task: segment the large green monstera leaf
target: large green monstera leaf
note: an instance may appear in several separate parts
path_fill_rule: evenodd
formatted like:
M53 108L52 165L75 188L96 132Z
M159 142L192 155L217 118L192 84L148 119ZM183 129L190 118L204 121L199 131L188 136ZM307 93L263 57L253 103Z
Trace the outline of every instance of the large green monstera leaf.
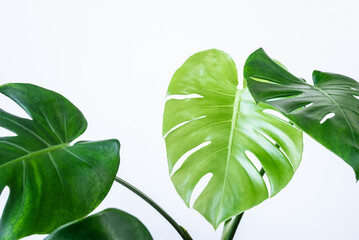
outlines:
M45 240L67 240L96 239L100 240L104 239L109 240L152 240L153 238L145 226L135 217L127 213L117 209L106 209L106 210L81 220L76 221L60 228L48 236Z
M302 133L290 123L280 118L270 114L267 110L272 107L264 104L257 106L246 87L243 91L237 89L238 81L236 68L232 59L222 51L216 50L209 50L192 55L175 73L168 88L168 99L165 106L163 129L166 143L168 163L172 181L178 193L188 206L194 189L200 180L206 175L211 174L209 182L194 203L193 208L200 212L216 229L221 222L260 203L269 197L276 194L288 184L300 162L302 150ZM263 178L255 166L256 157L271 182L268 190Z
M79 142L72 145L71 142L83 133L87 127L87 123L83 115L75 106L62 96L54 92L29 84L8 84L0 86L0 92L13 100L27 112L31 119L26 119L15 116L0 109L0 126L16 134L18 136L0 137L0 193L7 185L10 189L10 194L0 221L0 239L16 239L36 233L48 233L68 222L87 215L101 202L108 192L114 180L119 164L119 142L115 140L109 140L93 142Z
M328 149L332 151L344 160L354 169L357 179L359 179L359 102L357 98L359 95L359 83L353 79L342 75L315 71L313 73L313 79L314 85L308 84L302 79L296 77L274 62L261 48L250 55L245 63L244 74L248 86L256 101L267 103L279 110L299 127Z

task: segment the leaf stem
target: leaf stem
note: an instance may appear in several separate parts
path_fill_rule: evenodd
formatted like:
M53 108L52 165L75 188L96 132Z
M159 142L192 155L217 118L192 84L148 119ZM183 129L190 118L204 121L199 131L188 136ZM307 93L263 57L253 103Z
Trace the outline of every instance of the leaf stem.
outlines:
M244 214L244 212L240 213L242 214L237 215L233 218L229 220L226 221L223 231L222 235L221 240L231 240L233 239L239 224Z
M155 202L150 198L142 192L124 180L118 177L116 177L115 181L122 185L137 195L145 201L161 214L175 229L179 234L182 238L184 240L192 240L192 238L185 229L181 226L165 211Z
M233 240L235 234L241 220L244 214L244 212L241 213L237 215L233 218L226 221L223 230L221 240ZM265 171L262 167L259 172L261 176L264 176L265 172Z

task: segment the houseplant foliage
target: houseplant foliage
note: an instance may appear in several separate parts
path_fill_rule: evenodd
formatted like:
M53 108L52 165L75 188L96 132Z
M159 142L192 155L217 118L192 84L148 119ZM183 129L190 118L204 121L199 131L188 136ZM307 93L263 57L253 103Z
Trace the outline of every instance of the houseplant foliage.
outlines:
M164 114L163 131L166 143L169 170L173 184L184 201L189 207L193 192L199 182L209 175L210 179L192 206L199 212L216 228L225 221L222 239L229 240L233 238L244 211L275 195L286 186L299 166L303 149L302 130L341 157L352 166L358 178L358 145L356 141L359 129L357 125L359 101L359 84L354 80L343 75L313 71L314 85L307 84L303 79L295 77L260 49L249 56L244 67L244 88L239 90L236 66L231 58L223 52L215 49L197 53L188 59L174 74L168 89ZM115 176L119 166L119 142L113 139L93 142L83 141L72 144L86 129L87 123L81 112L70 102L58 93L34 85L17 83L0 85L0 92L14 101L26 111L30 119L18 117L0 109L0 126L17 135L0 137L0 194L7 185L10 189L10 194L0 221L0 239L16 239L36 233L51 233L46 239L152 239L148 230L137 218L117 209L109 209L85 218L105 197L114 180L137 195L159 212L185 240L192 240L190 234L156 203L142 192L124 180ZM278 110L289 119L279 117L274 113ZM264 173L268 177L269 185L264 180Z
M359 118L359 100L355 97L359 96L359 83L351 78L338 74L315 71L312 74L314 85L308 84L302 79L296 77L283 68L274 61L265 53L263 49L259 49L248 57L244 69L244 75L254 99L258 102L268 104L276 108L303 130L324 146L339 156L353 168L355 172L357 181L359 178L359 128L358 122Z
M70 102L62 96L52 91L30 84L5 84L0 87L0 92L14 101L25 110L31 119L20 118L0 109L0 126L16 134L17 136L0 137L0 193L7 185L10 189L10 194L0 221L0 239L16 239L36 233L48 233L64 224L84 216L91 212L106 196L114 180L119 164L119 143L116 139L92 142L78 142L72 145L72 142L84 132L87 126L87 122L81 112Z
M243 90L237 89L238 79L236 67L232 59L222 51L216 50L207 50L193 55L177 70L172 79L167 92L168 99L165 106L163 125L163 133L165 137L169 170L172 181L178 193L188 206L194 189L200 180L207 174L212 175L208 183L194 203L193 208L203 215L215 228L224 221L260 203L269 197L276 194L287 185L300 163L302 150L302 132L288 122L270 114L266 110L273 108L266 104L256 104L245 85ZM260 173L260 169L256 168L254 164L254 157L258 159L270 183L270 192ZM185 156L189 154L177 171L173 172L174 167Z
M68 240L91 239L106 239L127 240L131 239L142 240L153 240L149 232L143 224L135 217L127 213L117 209L107 209L99 213L90 216L84 219L76 221L62 227L55 231L46 238L46 240Z

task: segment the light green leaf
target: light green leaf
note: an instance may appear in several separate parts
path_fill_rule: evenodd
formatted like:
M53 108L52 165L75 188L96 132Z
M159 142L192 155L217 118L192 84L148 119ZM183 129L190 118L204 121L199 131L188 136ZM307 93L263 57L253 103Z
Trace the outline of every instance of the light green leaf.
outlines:
M359 95L359 83L353 79L342 75L317 71L313 71L313 79L314 85L309 84L293 75L274 62L262 49L258 49L248 57L244 70L244 75L248 83L248 86L256 101L260 102L264 102L273 106L294 122L299 127L324 146L336 154L349 164L354 169L357 179L359 179L359 112L359 101L357 98Z
M268 105L256 105L247 89L238 90L237 70L233 61L227 54L218 50L209 50L192 55L175 73L168 88L168 99L165 107L163 127L166 142L168 163L172 181L178 193L188 206L194 189L200 180L207 174L212 174L211 179L194 203L193 208L199 212L216 228L222 222L260 203L269 197L273 196L286 186L292 177L300 162L302 150L302 133L289 123L264 111L270 109ZM270 195L262 177L254 164L254 155L258 159L270 181ZM190 154L177 171L173 172L173 168L179 164L179 160L185 157Z
M0 109L0 126L13 132L18 136L0 137L0 194L6 185L10 188L10 194L0 221L0 239L16 239L36 233L41 234L48 233L66 223L87 215L102 201L108 192L114 180L119 164L119 142L115 140L109 140L93 142L79 142L72 145L71 142L83 133L87 127L87 123L81 112L63 96L49 90L29 84L8 84L0 86L0 92L13 100L25 110L32 120L17 117Z
M104 239L109 240L152 240L152 237L146 227L135 217L127 213L117 209L106 209L106 210L81 220L79 220L64 226L58 229L48 236L45 240L82 240L96 239L100 240Z

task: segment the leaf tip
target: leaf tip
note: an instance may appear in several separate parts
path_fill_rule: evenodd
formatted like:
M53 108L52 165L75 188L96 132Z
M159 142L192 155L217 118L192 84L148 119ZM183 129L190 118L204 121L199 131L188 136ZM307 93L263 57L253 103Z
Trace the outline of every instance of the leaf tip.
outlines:
M256 52L265 52L263 48L261 47L257 49Z
M322 72L317 70L314 70L312 73L312 77L314 84L320 81L321 77L320 77L322 74Z
M8 83L0 85L0 92L3 93L4 93L5 90L6 92L6 89L14 87L15 84L13 83Z
M218 222L214 223L211 223L211 224L214 229L214 230L218 230L217 229L222 222Z
M255 59L263 57L263 55L266 56L267 56L267 55L263 48L261 47L259 48L250 54L247 59L244 66L244 73L246 70L246 68L249 62L253 61Z
M261 47L259 48L254 51L248 56L247 61L253 57L256 57L261 55L266 54L263 48Z
M109 139L109 140L113 145L115 148L119 150L121 146L120 141L117 139Z
M358 183L359 179L359 169L358 171L354 170L355 171L356 183Z

